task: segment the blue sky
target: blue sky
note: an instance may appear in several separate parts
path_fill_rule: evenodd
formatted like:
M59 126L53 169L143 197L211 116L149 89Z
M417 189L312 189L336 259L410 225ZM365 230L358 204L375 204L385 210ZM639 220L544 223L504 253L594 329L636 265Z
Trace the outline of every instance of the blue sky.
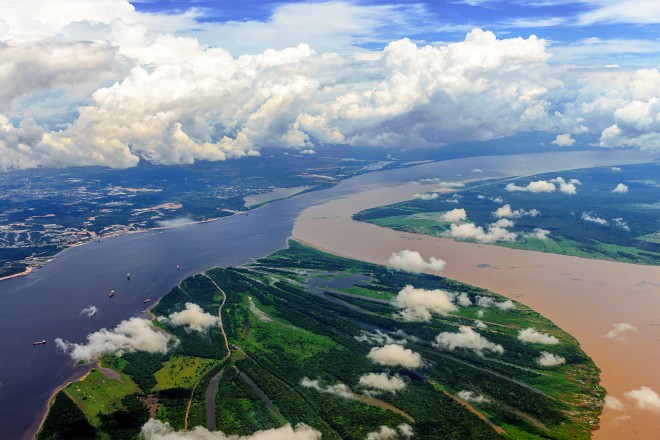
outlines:
M363 7L395 6L403 22L383 21L371 38L360 38L359 46L376 49L381 48L389 41L405 36L421 43L429 44L459 40L473 27L491 30L501 37L527 37L533 34L550 42L551 52L555 52L559 62L567 62L582 65L604 63L633 67L649 66L660 53L660 3L653 0L624 1L620 0L522 0L514 1L480 0L425 1L403 0L390 2L365 0L348 2ZM210 1L142 0L133 3L138 11L177 14L195 7L199 14L197 21L209 23L244 22L250 21L268 23L276 11L286 5L297 4L313 5L321 2L256 0L234 1ZM188 29L193 36L196 30Z
M233 159L260 154L262 147L288 148L313 154L316 146L327 144L413 148L441 148L450 145L490 144L494 150L508 139L527 139L530 151L550 142L558 148L631 147L660 152L660 0L475 0L417 1L333 0L309 2L264 1L86 0L0 0L0 170L46 166L99 165L120 168L134 166L141 160L164 164Z

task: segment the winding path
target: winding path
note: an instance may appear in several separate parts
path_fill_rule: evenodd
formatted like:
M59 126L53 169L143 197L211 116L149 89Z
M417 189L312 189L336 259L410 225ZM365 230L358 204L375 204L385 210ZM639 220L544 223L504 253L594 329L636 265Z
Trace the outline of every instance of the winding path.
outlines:
M220 361L223 363L230 358L232 352L230 348L227 336L223 326L222 315L222 310L225 304L227 298L226 294L211 277L205 273L201 274L208 279L223 295L223 299L218 311L219 324L224 340L227 352L226 356ZM207 416L211 411L215 416L215 389L222 373L222 370L214 376L210 383L206 393L206 398ZM184 420L184 431L188 431L188 424L189 414L195 391L202 379L201 379L194 386L189 399ZM215 423L215 417L213 417L213 426ZM207 420L207 424L210 424L210 420ZM213 392L211 392L211 387L213 387Z

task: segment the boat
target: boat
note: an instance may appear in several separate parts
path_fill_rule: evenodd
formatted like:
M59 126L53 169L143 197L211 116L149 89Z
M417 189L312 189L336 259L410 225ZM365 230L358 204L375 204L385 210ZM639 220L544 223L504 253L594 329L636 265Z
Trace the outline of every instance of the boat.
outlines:
M88 316L91 317L92 317L96 315L97 311L95 310Z
M151 302L151 299L148 298L144 300L143 303L146 303L144 304Z
M108 293L108 297L111 298L115 295L115 291L113 290L112 290Z
M180 265L177 264L176 267L177 270L180 270L181 269Z
M126 276L128 281L129 280L131 279L131 274L129 273L128 272Z
M42 340L40 341L36 341L31 344L34 346L40 345L44 345L46 344L46 340Z

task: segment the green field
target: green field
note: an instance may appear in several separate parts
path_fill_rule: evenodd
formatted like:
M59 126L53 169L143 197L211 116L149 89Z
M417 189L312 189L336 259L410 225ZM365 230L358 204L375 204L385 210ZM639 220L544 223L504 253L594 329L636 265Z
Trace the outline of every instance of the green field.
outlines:
M448 237L451 223L441 221L441 215L453 209L462 208L468 213L466 221L487 231L489 225L498 219L492 214L506 203L515 211L524 212L538 211L538 215L532 216L524 214L510 218L516 224L508 230L519 234L515 241L497 241L491 244L512 248L640 264L660 265L660 206L657 202L660 198L659 163L620 166L621 171L613 171L608 167L569 171L507 180L488 181L458 190L459 202L448 196L429 201L413 200L363 211L354 215L353 219L400 231L439 237ZM506 184L513 184L522 187L532 181L556 179L559 173L566 181L577 178L576 195L567 195L558 191L540 194L506 191ZM624 194L612 194L612 187L624 181L630 190ZM546 239L536 238L532 235L536 227L548 231ZM598 221L584 221L585 215L590 218ZM464 239L473 242L477 240Z
M220 374L214 401L217 428L229 435L243 435L288 424L306 423L321 432L324 439L364 439L384 425L392 428L409 423L417 438L487 439L506 438L587 439L597 424L605 393L599 386L598 370L571 336L523 304L515 303L504 305L506 299L491 292L440 277L391 271L384 267L333 256L291 240L289 248L240 268L212 269L206 273L227 295L222 314L233 355L225 362L224 340L212 329L205 333L191 332L159 323L182 340L167 355L133 352L120 357L106 356L103 364L123 373L150 395L134 388L101 389L98 380L109 382L97 373L87 378L86 392L75 399L74 407L58 397L40 438L50 438L66 429L50 417L57 411L79 424L90 423L100 438L136 438L150 408L155 417L182 430L189 399L191 404L188 426L207 425L205 393L213 376ZM428 321L406 321L391 300L408 284L421 289L444 289L471 302L446 315L434 313ZM193 301L209 313L216 313L222 298L218 289L204 276L191 277L164 297L153 312L160 317L182 309L184 303ZM455 333L467 327L502 350L496 353L460 348L449 350L434 343L440 333ZM401 344L418 354L423 361L420 366L380 365L369 358L371 351L388 343ZM362 382L364 377L384 373L402 381L395 392L379 391ZM520 342L519 331L530 327L557 338L556 346ZM562 364L542 367L536 362L542 350L564 359ZM467 391L484 398L468 408L458 396ZM118 435L122 420L131 421ZM98 402L93 411L86 401ZM192 385L198 385L191 398Z
M215 367L219 365L219 361L212 359L206 359L197 357L185 356L174 357L163 363L163 367L154 374L156 381L155 391L165 390L175 388L191 388L204 376Z
M92 369L84 380L71 383L63 390L78 406L83 412L92 425L97 426L100 424L99 414L109 414L122 408L122 398L139 391L136 385L128 376L121 374L121 381L108 377L96 369Z

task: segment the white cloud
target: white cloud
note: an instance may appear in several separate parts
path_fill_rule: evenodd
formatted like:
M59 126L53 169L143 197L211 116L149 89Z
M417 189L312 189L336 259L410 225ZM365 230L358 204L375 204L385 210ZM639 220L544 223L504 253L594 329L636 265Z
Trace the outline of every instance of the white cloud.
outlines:
M519 331L518 338L521 341L527 343L533 343L551 345L555 345L559 343L559 341L557 338L546 333L542 333L531 327Z
M634 401L637 407L642 410L647 410L656 412L660 412L660 397L655 391L648 387L643 386L638 389L629 391L625 393L626 397Z
M553 192L557 189L553 183L543 180L535 181L529 183L525 186L519 186L513 183L510 183L506 185L505 189L510 192L518 192L541 193L546 193Z
M481 329L485 329L489 327L483 322L484 321L479 320L475 320L474 325L475 327Z
M432 257L431 256L427 262L417 251L405 250L393 253L388 260L388 264L395 269L416 273L428 272L439 273L445 268L446 264L443 260Z
M613 221L615 226L621 229L626 231L630 231L630 228L626 221L625 222L623 218L615 218L611 220Z
M375 347L370 350L368 357L372 361L381 365L392 366L401 366L405 368L412 369L419 368L422 364L421 355L411 350L395 344L389 344L382 347Z
M300 150L299 153L305 155L312 155L316 154L316 151L312 149L302 149L304 150Z
M492 297L478 296L476 298L476 304L478 307L489 308L494 308L502 310L508 310L515 309L515 306L511 300L506 300L499 302Z
M102 329L88 335L86 344L70 343L59 338L55 340L58 347L69 354L73 359L87 361L98 359L102 354L115 354L120 356L127 352L144 351L151 353L167 353L170 336L152 327L150 321L142 318L131 318L120 323L112 330Z
M496 218L519 218L525 216L536 217L540 215L540 211L536 209L527 210L521 209L512 210L511 206L509 204L505 204L492 213Z
M398 440L401 438L409 438L413 437L414 432L411 426L405 423L398 426L396 430L392 428L382 425L378 431L368 433L366 439L367 440Z
M610 168L612 171L619 172L623 170L619 167L612 167Z
M290 425L286 425L282 427L257 432L251 435L243 436L227 435L221 432L210 432L204 427L198 426L189 431L176 431L166 422L164 423L155 419L149 419L142 428L142 437L146 440L321 440L321 433L309 426L301 423L294 428Z
M363 387L393 393L403 390L406 386L406 382L397 374L391 376L386 373L369 373L361 376L359 380L359 385Z
M472 306L472 302L467 294L468 293L463 292L459 294L454 294L457 304L464 307Z
M451 182L445 181L439 178L424 178L411 182L417 184L435 184L441 188L460 188L465 186L465 184L461 182Z
M583 212L581 218L585 221L599 224L605 226L609 225L609 222L606 220L597 216L593 216L591 213Z
M454 298L453 294L439 289L430 290L414 288L412 285L406 285L397 295L393 302L394 306L403 310L399 313L405 321L430 321L432 312L438 314L445 315L458 309L452 302Z
M484 312L483 310L478 310L477 313L477 317L482 318L483 318L485 313Z
M204 332L209 328L218 324L219 318L203 311L203 309L198 305L193 303L187 302L184 310L170 314L168 318L162 319L165 321L177 326L181 325L186 326L191 330L199 332Z
M478 168L474 168L476 169L472 169L471 172L474 173L483 173L483 170L482 170Z
M440 216L440 220L444 222L458 223L467 219L467 214L464 208L457 208L452 210L451 210L444 213Z
M415 336L409 335L401 330L388 334L378 330L374 332L363 331L358 335L353 338L360 342L365 342L372 345L384 345L391 344L404 345L408 342L414 342L418 340Z
M458 332L456 333L443 332L436 336L436 343L439 347L446 348L452 351L457 348L464 348L474 350L477 354L482 354L486 351L489 351L498 354L504 353L504 349L501 345L493 343L489 341L471 328L467 326L460 326Z
M304 376L300 383L304 388L310 388L322 393L325 393L348 399L355 399L356 397L354 393L350 389L347 385L340 383L334 385L322 386L319 380L312 380Z
M543 351L542 350L540 357L536 361L539 365L545 367L549 367L558 366L564 364L566 360L564 357Z
M545 229L539 228L534 228L533 232L525 234L527 237L534 238L542 240L546 240L550 234L550 231Z
M617 411L622 411L626 409L626 405L620 400L616 397L607 395L606 397L605 395L605 408L608 408Z
M571 134L567 133L563 134L561 134L557 135L555 139L552 143L552 144L557 145L561 147L569 147L575 144L576 141L572 138Z
M628 192L629 190L628 186L622 183L620 183L610 192L615 193L624 194Z
M443 233L444 236L461 240L475 240L484 243L493 243L499 241L515 241L517 237L517 234L495 224L489 226L486 232L484 228L471 223L458 224L452 223L449 230Z
M467 402L474 403L487 403L491 400L480 394L478 394L472 391L462 390L457 393L457 395L459 398Z
M581 182L577 179L571 179L567 182L563 177L558 177L549 181L555 183L559 185L559 191L565 194L570 195L575 195L577 192L577 185L581 185Z
M81 314L85 314L89 317L91 317L95 315L98 311L97 307L92 305L89 306L81 310Z
M438 198L440 194L436 193L426 193L420 194L422 193L417 193L412 196L413 199L423 200L427 201L430 200L434 200Z
M632 325L628 323L614 323L612 329L604 336L611 339L625 340L624 333L629 332L640 332L637 328Z

